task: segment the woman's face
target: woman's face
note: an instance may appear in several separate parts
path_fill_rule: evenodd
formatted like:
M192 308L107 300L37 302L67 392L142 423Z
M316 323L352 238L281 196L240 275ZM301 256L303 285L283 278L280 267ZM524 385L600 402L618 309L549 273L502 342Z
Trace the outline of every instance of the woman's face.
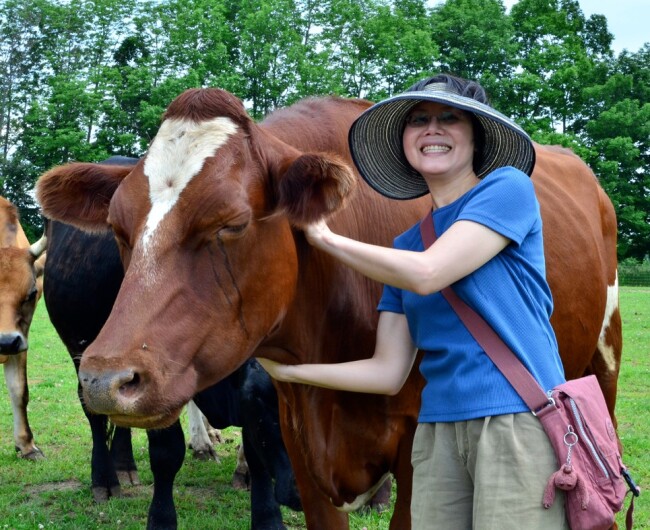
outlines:
M469 114L462 110L439 103L429 102L421 102L412 109L407 118L403 136L403 147L406 158L410 165L424 177L449 177L464 176L473 171L474 139L472 122Z

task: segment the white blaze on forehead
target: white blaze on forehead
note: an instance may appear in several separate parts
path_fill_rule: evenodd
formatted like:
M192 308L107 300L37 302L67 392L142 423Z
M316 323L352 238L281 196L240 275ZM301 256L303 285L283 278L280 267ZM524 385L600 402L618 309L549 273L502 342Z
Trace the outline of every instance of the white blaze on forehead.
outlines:
M147 154L144 165L144 172L149 181L149 194L151 205L142 239L143 246L146 250L157 228L167 213L173 208L182 192L194 176L200 172L207 157L214 156L217 151L237 130L236 124L228 118L220 117L200 122L183 119L168 119L163 122Z
M614 285L608 286L607 293L607 300L604 317L599 338L597 347L609 370L613 372L616 368L616 357L612 346L606 343L606 333L611 321L612 316L618 308L619 295L618 288L618 276L617 273Z

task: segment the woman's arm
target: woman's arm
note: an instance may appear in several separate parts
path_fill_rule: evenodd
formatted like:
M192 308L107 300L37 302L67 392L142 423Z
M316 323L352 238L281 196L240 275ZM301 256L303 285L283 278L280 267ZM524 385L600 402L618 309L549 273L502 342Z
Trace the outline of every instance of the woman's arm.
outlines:
M499 253L510 243L509 239L479 223L464 220L456 222L428 249L423 252L417 252L401 250L368 244L333 233L323 220L305 227L306 237L312 245L330 254L357 271L379 282L424 295L439 291L476 270Z
M306 384L333 389L358 392L393 395L400 391L411 370L417 350L412 342L405 315L381 311L377 330L375 351L372 358L355 361L331 364L316 364L284 365L260 357L258 360L269 374L279 381Z

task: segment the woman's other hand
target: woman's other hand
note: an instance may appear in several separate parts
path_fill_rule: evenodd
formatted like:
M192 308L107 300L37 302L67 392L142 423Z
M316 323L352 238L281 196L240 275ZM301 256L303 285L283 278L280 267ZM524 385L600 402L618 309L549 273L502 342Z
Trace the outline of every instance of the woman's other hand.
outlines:
M304 230L305 235L307 239L310 244L316 247L322 246L322 245L327 237L332 234L332 233L324 219L319 220L306 226Z

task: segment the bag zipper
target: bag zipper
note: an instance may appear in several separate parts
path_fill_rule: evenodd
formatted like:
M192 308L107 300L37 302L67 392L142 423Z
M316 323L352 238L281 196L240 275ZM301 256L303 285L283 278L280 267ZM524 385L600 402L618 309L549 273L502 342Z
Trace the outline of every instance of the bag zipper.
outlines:
M573 415L583 439L588 447L593 458L604 474L606 478L610 478L608 469L602 460L591 440L587 434L579 411L576 403L571 397L567 396L573 413Z

